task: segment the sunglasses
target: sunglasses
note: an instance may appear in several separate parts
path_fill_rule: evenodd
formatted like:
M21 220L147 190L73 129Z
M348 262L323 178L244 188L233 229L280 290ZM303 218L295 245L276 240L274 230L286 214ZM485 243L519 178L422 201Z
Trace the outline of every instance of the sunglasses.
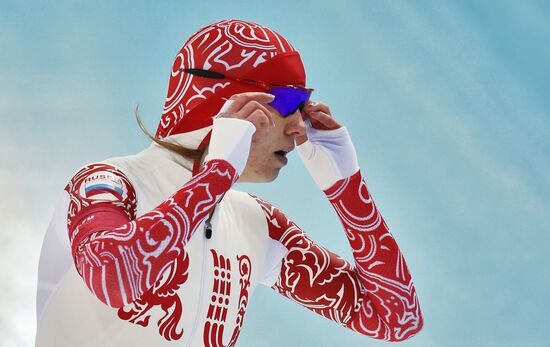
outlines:
M314 89L293 85L278 85L270 84L260 81L250 79L228 76L221 73L209 70L187 68L189 69L180 69L180 70L196 76L215 79L226 79L235 81L241 83L257 86L265 90L276 97L269 105L276 109L280 113L283 118L294 114L297 110L301 111L308 101Z

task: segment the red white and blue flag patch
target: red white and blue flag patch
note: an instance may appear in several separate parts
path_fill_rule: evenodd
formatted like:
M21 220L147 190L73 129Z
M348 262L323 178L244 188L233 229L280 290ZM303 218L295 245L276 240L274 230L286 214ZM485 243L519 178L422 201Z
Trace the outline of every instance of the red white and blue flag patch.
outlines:
M122 201L127 196L127 189L122 179L112 173L105 171L99 171L88 176L85 180L80 192L82 196L88 199L112 201L118 200Z

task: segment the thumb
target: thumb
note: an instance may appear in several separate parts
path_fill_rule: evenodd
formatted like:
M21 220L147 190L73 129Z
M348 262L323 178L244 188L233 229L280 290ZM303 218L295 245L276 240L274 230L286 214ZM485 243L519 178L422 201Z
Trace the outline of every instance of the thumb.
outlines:
M303 134L305 135L297 135L295 138L295 142L296 146L298 146L302 144L308 140L308 139L307 135Z

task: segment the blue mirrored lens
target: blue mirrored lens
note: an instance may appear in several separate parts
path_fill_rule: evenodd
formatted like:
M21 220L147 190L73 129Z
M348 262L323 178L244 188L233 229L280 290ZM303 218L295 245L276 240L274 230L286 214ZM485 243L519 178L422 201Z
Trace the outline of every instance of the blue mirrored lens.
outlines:
M312 93L305 90L288 87L278 87L270 90L269 93L275 96L275 98L269 105L273 107L284 117L291 115L299 108L306 104L311 94Z

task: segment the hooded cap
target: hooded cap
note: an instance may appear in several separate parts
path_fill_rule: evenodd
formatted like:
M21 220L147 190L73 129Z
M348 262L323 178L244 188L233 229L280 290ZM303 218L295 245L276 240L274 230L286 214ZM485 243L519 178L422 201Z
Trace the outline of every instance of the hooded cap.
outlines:
M207 143L214 117L228 98L234 94L250 91L259 91L258 87L224 79L211 79L185 73L181 69L190 68L210 70L231 76L251 79L277 85L306 85L305 71L299 54L289 42L279 34L268 28L257 24L241 20L224 20L203 28L190 37L178 53L172 67L167 95L162 116L156 134L156 138L164 138L171 135L186 133L193 134L185 140L187 146L194 149L203 148Z

